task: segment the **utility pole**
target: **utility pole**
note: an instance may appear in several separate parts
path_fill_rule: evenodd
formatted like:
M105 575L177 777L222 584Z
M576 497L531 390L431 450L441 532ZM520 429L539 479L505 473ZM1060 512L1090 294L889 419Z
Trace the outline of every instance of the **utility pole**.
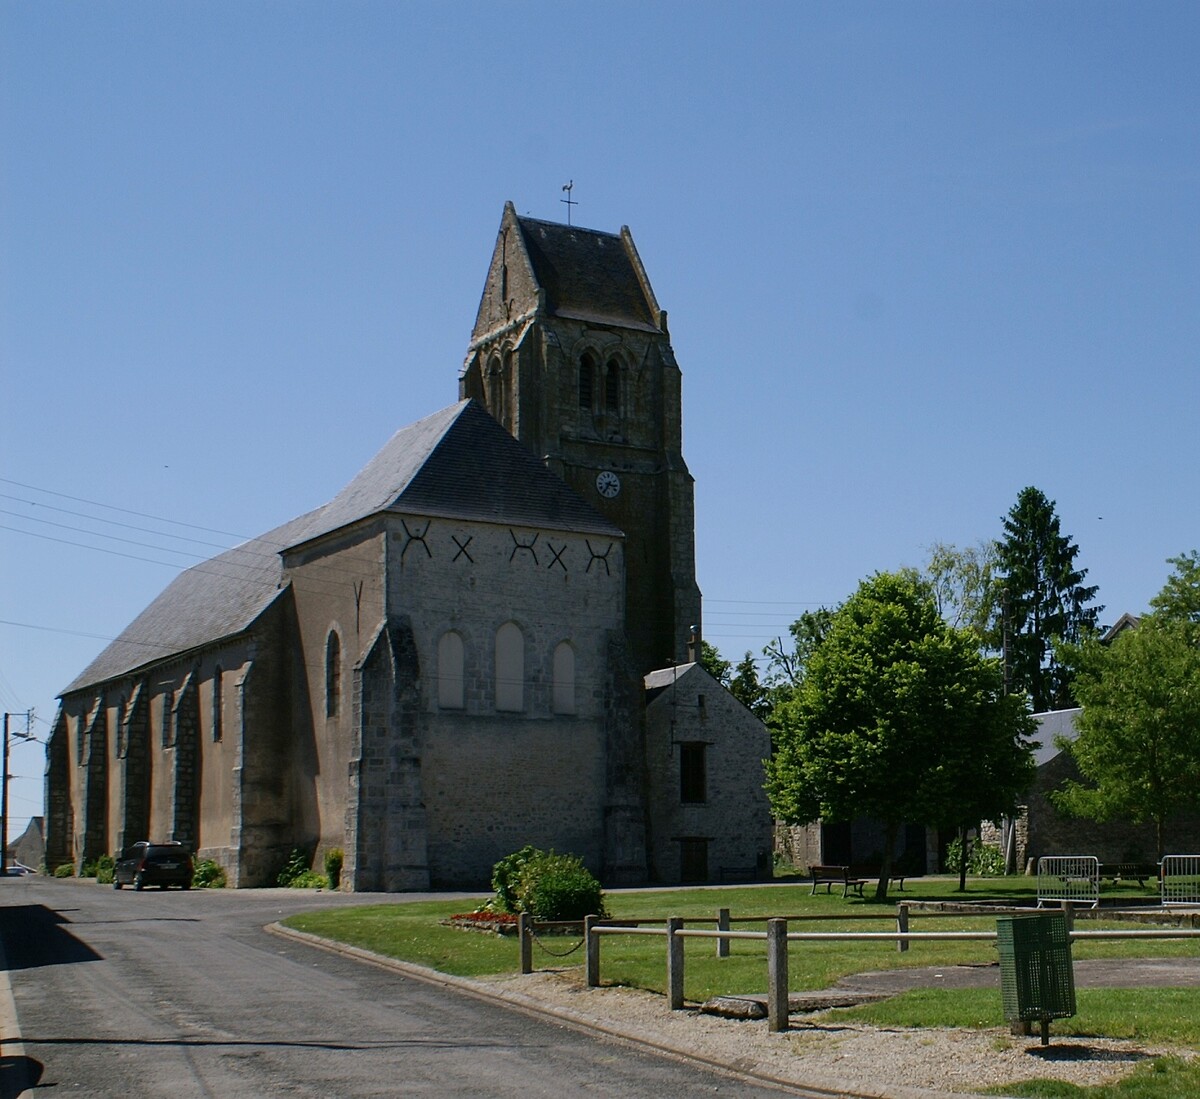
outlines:
M9 766L9 732L10 718L15 715L5 712L3 716L3 736L2 759L0 763L0 876L7 876L8 864ZM29 710L24 715L26 722L26 732L21 739L29 739L33 711Z

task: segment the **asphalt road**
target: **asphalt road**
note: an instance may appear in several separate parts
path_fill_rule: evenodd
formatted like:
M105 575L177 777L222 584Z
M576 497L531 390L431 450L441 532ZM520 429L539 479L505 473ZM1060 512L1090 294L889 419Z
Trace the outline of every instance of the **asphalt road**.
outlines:
M781 1092L575 1030L270 935L262 927L288 914L313 907L404 901L396 895L297 894L287 890L119 892L95 883L32 878L0 879L0 930L16 1014L15 1024L0 1007L0 1099L14 1099L25 1085L57 1095L161 1097L386 1096L556 1097L592 1094L605 1097L766 1096Z

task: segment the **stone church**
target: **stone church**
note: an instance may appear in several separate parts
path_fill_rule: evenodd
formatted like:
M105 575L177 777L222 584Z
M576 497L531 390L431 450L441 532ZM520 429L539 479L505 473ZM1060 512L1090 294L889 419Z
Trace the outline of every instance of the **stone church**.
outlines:
M667 327L628 229L612 234L520 217L506 204L454 405L401 430L330 503L180 574L65 690L47 747L46 859L49 866L83 863L143 839L180 841L223 866L233 886L271 885L292 849L344 851L343 889L487 888L495 861L526 844L578 854L606 885L715 880L770 871L771 828L761 762L770 753L766 729L693 660L701 637L701 600L694 569L693 485L682 454L681 382Z

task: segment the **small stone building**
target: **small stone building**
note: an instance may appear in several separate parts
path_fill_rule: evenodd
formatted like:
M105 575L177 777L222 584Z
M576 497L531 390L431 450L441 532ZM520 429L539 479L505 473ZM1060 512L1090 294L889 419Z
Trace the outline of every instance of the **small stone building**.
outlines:
M1134 824L1126 820L1100 822L1066 816L1058 811L1049 799L1049 794L1068 780L1080 781L1082 776L1070 753L1061 747L1060 742L1072 742L1078 735L1076 720L1082 711L1078 708L1036 714L1040 747L1035 751L1038 772L1017 832L1018 864L1023 865L1044 856L1091 855L1105 862L1153 863L1158 859L1153 823ZM1200 852L1200 819L1186 814L1169 822L1163 831L1167 853L1190 854Z
M487 886L494 862L527 843L577 853L608 884L719 878L721 869L755 867L769 842L762 762L768 751L765 729L699 669L678 669L708 714L686 743L706 746L702 788L679 776L697 757L661 742L657 687L644 678L700 642L700 597L694 574L692 482L681 454L681 386L666 327L627 229L616 235L520 218L506 206L456 404L401 430L330 503L183 573L65 689L47 748L46 859L51 866L88 861L142 839L177 839L222 864L234 886L270 884L293 848L344 851L343 886L357 891Z

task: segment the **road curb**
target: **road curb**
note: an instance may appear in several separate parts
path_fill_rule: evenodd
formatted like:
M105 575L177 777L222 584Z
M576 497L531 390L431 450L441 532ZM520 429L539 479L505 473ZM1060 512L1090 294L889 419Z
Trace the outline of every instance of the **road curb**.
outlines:
M451 975L426 967L396 959L288 927L277 922L265 926L264 930L274 935L395 972L428 984L449 988L481 1000L500 1003L534 1016L651 1050L665 1055L695 1063L734 1079L748 1080L814 1099L962 1099L961 1093L915 1088L874 1087L865 1089L859 1084L845 1087L801 1084L762 1072L735 1069L680 1045L649 1039L637 1030L569 1008L552 1007L523 993L486 986L471 979Z

